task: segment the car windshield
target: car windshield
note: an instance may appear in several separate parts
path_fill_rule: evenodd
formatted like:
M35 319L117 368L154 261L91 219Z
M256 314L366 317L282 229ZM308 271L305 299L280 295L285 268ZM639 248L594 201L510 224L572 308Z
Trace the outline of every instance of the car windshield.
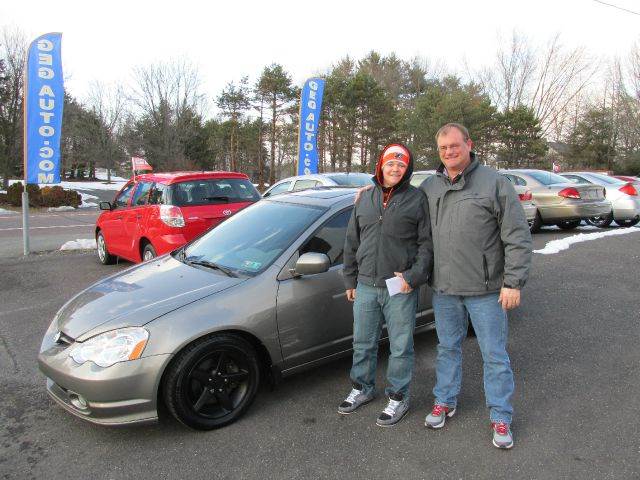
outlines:
M364 186L372 184L372 177L370 174L362 173L349 173L351 174L335 175L324 175L328 178L334 181L337 185L344 186L348 186L357 187Z
M568 179L554 173L541 171L528 171L526 173L539 182L544 185L549 185L569 183L571 182Z
M263 200L241 211L214 228L185 248L185 250L175 257L186 262L196 261L204 263L212 263L232 271L252 275L257 274L269 267L292 243L297 237L327 210L323 208Z
M261 198L259 193L250 181L246 179L218 179L200 179L181 182L171 185L171 204L178 206L185 206L227 203L246 202L256 202Z

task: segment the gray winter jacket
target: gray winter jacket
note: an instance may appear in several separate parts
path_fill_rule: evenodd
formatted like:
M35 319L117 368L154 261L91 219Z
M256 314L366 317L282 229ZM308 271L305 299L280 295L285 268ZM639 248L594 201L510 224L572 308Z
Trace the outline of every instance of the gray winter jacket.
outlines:
M410 170L392 195L386 208L383 208L383 189L377 182L375 187L362 193L354 208L347 231L344 252L344 281L346 289L356 288L358 282L371 286L386 287L385 280L394 277L394 272L402 272L405 280L413 289L426 283L432 262L432 249L431 228L427 199L423 192L409 184Z
M509 180L497 173L494 169L480 165L472 152L472 162L453 184L445 173L442 164L436 174L426 179L420 187L428 196L432 228L434 255L433 271L429 283L437 293L468 296L496 292L504 286L511 288L520 288L525 285L531 264L532 240L524 212L517 195Z

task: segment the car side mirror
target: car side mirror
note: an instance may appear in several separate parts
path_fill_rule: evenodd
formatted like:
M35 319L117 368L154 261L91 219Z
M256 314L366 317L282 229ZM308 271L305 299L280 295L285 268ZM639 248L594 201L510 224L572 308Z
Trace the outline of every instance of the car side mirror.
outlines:
M294 269L291 269L290 272L295 278L303 275L310 275L327 272L331 263L329 258L326 254L309 252L300 256L297 261Z
M113 208L110 202L106 201L103 201L99 202L99 209L102 210L112 210Z

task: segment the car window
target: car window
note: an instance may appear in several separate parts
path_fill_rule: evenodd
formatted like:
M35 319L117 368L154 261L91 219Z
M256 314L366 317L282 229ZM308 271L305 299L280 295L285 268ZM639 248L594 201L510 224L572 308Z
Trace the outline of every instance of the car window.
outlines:
M366 186L372 184L372 175L364 173L349 173L351 174L337 175L329 175L325 174L324 176L334 181L337 185L344 186L351 186L355 187Z
M604 174L592 173L584 176L588 179L590 177L598 181L611 185L620 185L625 183L624 181L606 175Z
M293 191L300 191L305 189L312 188L320 184L320 182L316 180L311 180L305 179L303 180L297 180L294 185Z
M540 171L529 171L526 173L545 186L550 185L557 184L568 183L566 179L559 175L550 172Z
M300 255L310 252L327 254L331 262L331 266L342 264L343 260L343 251L346 235L347 228L353 209L350 208L335 215L319 228L300 250Z
M522 178L515 175L509 174L501 174L503 175L512 183L515 185L525 186L527 185L526 181Z
M133 192L133 188L136 184L132 182L132 183L126 185L123 189L117 196L114 201L114 208L123 208L127 206L131 197Z
M237 179L205 179L180 182L171 185L171 204L180 206L202 205L241 202L253 202L258 201L261 197L253 185L246 179Z
M168 189L167 185L162 184L158 183L155 183L150 193L149 198L149 204L153 205L160 204L168 204L167 197Z
M592 183L581 177L573 175L566 174L561 176L569 180L574 183Z
M265 197L281 193L288 191L290 184L291 186L291 181L287 181L274 186L272 189L265 194Z
M211 230L188 246L185 250L186 262L190 259L214 262L225 267L251 275L257 274L269 267L303 232L325 212L325 208L269 201L262 201L254 204L231 217Z
M134 206L138 206L147 204L150 189L153 184L152 182L140 182L137 187L134 195L132 205Z

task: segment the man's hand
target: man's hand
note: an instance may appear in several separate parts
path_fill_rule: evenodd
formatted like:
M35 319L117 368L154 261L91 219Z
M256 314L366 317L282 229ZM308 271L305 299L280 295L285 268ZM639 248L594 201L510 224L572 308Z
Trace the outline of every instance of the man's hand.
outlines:
M520 304L520 290L503 287L500 292L498 301L502 306L503 310L509 310L518 307Z
M355 203L357 203L359 201L361 194L370 189L373 188L373 185L367 185L367 186L360 188L357 190L356 195L354 202Z
M413 289L411 287L406 281L403 276L404 275L400 272L394 272L395 277L399 277L402 279L402 283L401 292L404 293L411 293Z
M346 296L347 300L353 302L355 299L356 294L356 290L354 289L347 289L346 292Z

